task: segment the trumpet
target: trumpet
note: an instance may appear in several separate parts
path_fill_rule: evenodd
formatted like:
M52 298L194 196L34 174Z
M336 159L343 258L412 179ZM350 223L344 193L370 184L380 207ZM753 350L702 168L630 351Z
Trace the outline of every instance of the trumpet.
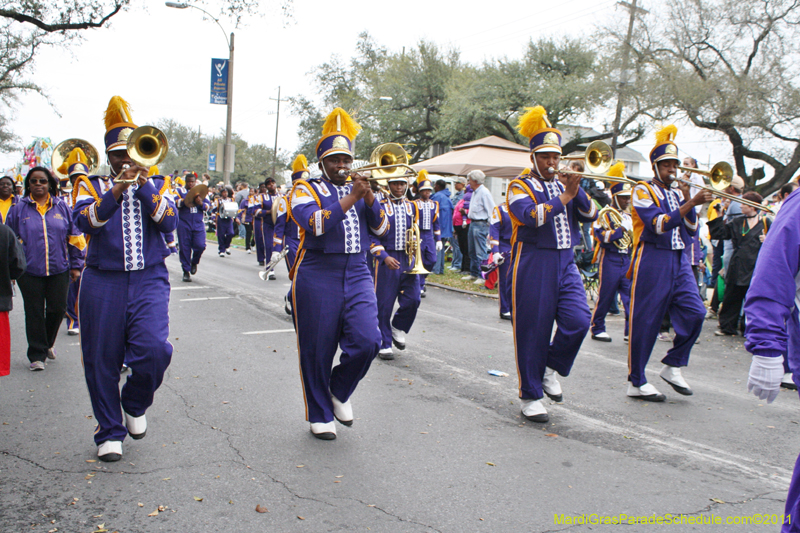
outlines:
M414 267L404 273L408 274L418 274L423 275L431 273L422 265L421 244L421 237L419 227L415 222L412 227L406 230L406 251L409 263L413 260L414 264Z
M620 182L630 184L633 188L638 182L626 177L608 176L610 175L588 173L584 172L579 172L568 170L555 169L554 167L549 167L548 170L550 173L579 175L590 179L607 182L616 183Z
M602 228L607 231L615 231L622 226L623 217L621 213L615 208L611 206L605 206L598 214L598 220ZM624 232L624 236L613 243L618 249L625 250L629 248L632 242L632 233L626 229Z
M700 174L708 177L711 186L697 185L681 177L674 177L674 180L691 186L711 192L715 196L732 200L769 213L774 216L774 212L768 207L724 192L722 191L731 185L733 176L733 170L729 163L723 161L715 164L709 171L705 171L689 167L678 166L677 168L686 172Z
M637 182L625 177L621 177L609 176L605 174L612 166L614 158L613 152L608 144L602 141L594 141L588 145L583 155L569 155L561 158L562 161L583 160L586 168L590 172L561 171L549 166L548 171L551 173L556 173L573 174L600 181L629 183L633 187Z
M137 128L129 135L126 147L127 152L132 161L138 165L144 167L150 167L158 164L165 159L169 149L167 139L162 130L152 126L142 126ZM114 183L134 183L139 179L140 172L133 179L127 180L118 177L114 179ZM129 168L129 165L124 165L123 170Z
M365 178L369 181L381 181L384 185L387 178L394 177L417 177L417 172L408 164L411 158L399 143L385 143L376 147L373 151L370 157L370 163L357 169L353 169L348 171L342 170L338 171L339 176L348 177L366 170L370 170L373 177ZM402 172L395 169L406 169Z

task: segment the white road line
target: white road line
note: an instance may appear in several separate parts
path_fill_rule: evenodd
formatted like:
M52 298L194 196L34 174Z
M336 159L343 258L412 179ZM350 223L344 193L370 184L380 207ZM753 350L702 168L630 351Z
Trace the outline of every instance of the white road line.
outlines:
M220 296L218 297L206 297L194 298L182 299L179 301L183 302L196 301L217 300L230 299L233 297L229 296Z
M282 333L289 333L289 332L293 333L296 331L293 329L279 329L277 330L271 330L257 331L243 332L242 335L259 335L263 334Z
M428 314L437 317L449 319L463 325L467 325L499 332L508 334L512 334L512 329L503 329L495 327L483 325L483 324L466 321L462 318L454 317L437 312L428 311L423 309L418 309L417 313Z
M210 289L210 287L202 286L181 286L179 287L172 287L171 289L172 291L183 290L197 290Z
M595 431L602 431L618 436L624 435L633 437L655 447L669 450L669 452L708 463L720 465L736 470L752 478L761 479L769 482L777 488L785 489L791 479L793 471L758 460L735 454L698 442L667 434L646 426L623 419L617 424L580 413L576 408L563 404L552 404L547 407L568 412L565 416ZM482 376L478 376L467 370L453 366L437 358L417 351L413 356L434 363L445 371L449 370L460 377L476 384L502 387L509 384L498 380L491 380Z

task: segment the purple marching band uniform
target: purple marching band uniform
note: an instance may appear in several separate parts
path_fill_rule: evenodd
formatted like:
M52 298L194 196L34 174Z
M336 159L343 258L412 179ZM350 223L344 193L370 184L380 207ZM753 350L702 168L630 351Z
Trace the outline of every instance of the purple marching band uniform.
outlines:
M176 187L175 204L178 210L177 235L180 246L179 255L181 266L184 274L189 273L199 264L202 255L206 248L206 232L203 218L204 212L210 209L211 203L206 197L200 206L188 206L184 204L184 199L188 191L183 187ZM164 178L166 182L169 178Z
M593 225L593 235L598 244L595 248L594 262L599 262L599 286L597 302L593 311L591 321L591 333L593 339L607 342L611 342L611 337L606 334L605 319L618 292L622 301L625 315L624 338L627 339L629 334L630 298L631 283L627 276L630 266L630 246L619 248L616 244L627 235L632 226L632 218L628 213L622 210L617 202L617 197L623 195L630 196L631 190L620 183L616 183L611 188L614 205L623 219L623 223L615 229L604 230L599 218ZM614 227L609 218L609 214L606 212L599 215L604 218L607 227Z
M337 406L349 406L349 399L359 382L365 375L380 346L376 298L366 260L369 244L368 230L380 236L388 230L388 224L378 202L368 206L364 198L360 199L345 213L339 201L351 192L352 182L337 186L324 173L322 178L296 181L290 194L289 217L300 227L300 244L291 274L294 317L307 419L315 436L326 439L335 438L334 412ZM358 127L342 109L337 108L328 118L323 129L323 136L317 145L317 156L324 170L325 157L336 155L352 157L351 143ZM338 347L342 350L338 365L332 368Z
M70 218L75 201L74 188L71 183L73 175L76 180L79 176L88 174L88 168L83 161L77 161L71 164L68 157L64 164L68 173L67 179L60 179L61 199L66 203L70 210ZM77 299L80 283L80 278L75 281L70 280L67 299L66 315L67 323L67 331L68 335L75 335L79 334L79 324L77 304ZM84 154L80 148L76 148L72 151L81 150L79 154ZM57 170L63 175L62 167ZM76 153L77 158L81 156Z
M679 210L684 201L680 191L667 188L655 177L651 183L640 182L632 191L632 212L634 235L634 244L629 275L631 283L628 396L653 401L662 401L666 398L647 382L645 370L658 335L662 317L669 310L675 332L673 345L662 360L665 366L660 376L678 392L685 395L693 394L680 375L680 368L687 366L691 349L701 332L705 313L688 256L684 250L698 229L697 215L693 207L681 218ZM654 171L658 176L657 162L667 160L678 160L676 147L671 138L674 133L662 133L674 127L669 126L657 134L657 144L649 154Z
M540 153L561 153L561 132L551 127L541 106L536 106L520 119L520 131L529 138L534 166L532 171L513 180L508 186L507 203L513 226L511 243L513 263L510 274L512 281L512 311L516 357L523 416L534 422L547 422L549 418L541 401L545 393L556 401L561 401L563 394L554 372L568 377L589 326L590 314L582 281L573 259L573 249L581 240L579 222L592 222L597 216L596 206L580 187L573 200L564 205L559 197L565 189L558 179L543 180L535 156ZM552 331L554 322L558 325L554 337Z
M441 246L441 233L438 215L439 213L439 207L438 202L430 199L426 200L419 198L414 201L419 212L419 220L418 220L421 242L421 254L423 266L427 271L432 271L436 262L437 256L437 251ZM433 187L429 179L423 179L419 184L418 191L428 190L433 191ZM418 282L423 293L425 290L425 285L426 275L418 275L419 279Z
M141 186L135 183L127 188L117 201L111 189L103 193L104 180L96 175L77 181L78 191L73 216L75 223L88 237L88 251L79 294L79 311L81 319L81 346L85 376L97 425L94 437L101 460L120 460L122 453L121 441L130 433L134 438L142 438L146 430L145 411L153 402L154 395L171 360L173 348L168 340L170 283L165 259L169 254L163 235L176 229L176 211L171 195L160 192L165 180L160 176L151 177ZM128 103L118 97L113 97L106 112L106 152L124 150L128 136L136 126L131 122ZM133 370L120 393L118 382L123 361Z
M413 325L420 302L420 293L421 289L419 275L405 273L414 267L414 258L409 259L406 249L407 230L419 223L420 213L417 201L406 200L405 193L399 200L390 195L380 203L388 224L387 232L380 237L373 236L370 251L374 259L374 281L378 307L378 324L381 336L380 358L389 360L394 358L392 348L393 337L398 337L396 344L399 349L405 349L405 337L393 333L393 329L408 333ZM399 262L399 269L390 269L384 262L387 257L392 257ZM392 313L396 300L399 306L393 317ZM406 180L401 178L389 178L389 182Z
M300 228L288 215L288 205L289 197L281 196L279 204L273 237L273 252L282 251L284 247L289 247L288 251L284 258L288 271L291 271L295 261L300 243ZM306 157L300 153L293 162L291 178L293 183L301 179L307 180L310 176ZM285 298L285 309L288 314L292 314L291 302L292 296L291 279L290 288Z
M215 217L216 234L217 238L219 255L222 256L226 254L230 255L229 249L234 235L234 218L225 214L223 202L234 202L230 199L216 198L211 205L211 212ZM243 205L248 200L246 199L242 201ZM240 212L243 217L246 214Z
M489 240L493 257L497 254L502 254L503 258L498 267L498 288L500 313L501 317L510 317L511 309L511 289L512 281L509 277L512 262L510 257L511 251L512 223L508 213L508 207L505 203L495 207L491 214Z
M272 221L271 210L280 197L279 195L270 195L269 192L255 195L255 205L253 213L253 217L254 235L256 244L257 260L261 265L270 258L273 247L273 240L274 226Z
M748 389L771 404L780 389L786 359L795 384L800 383L800 323L798 319L800 296L800 195L796 189L784 201L772 224L760 250L744 306L744 312L747 319L745 335L745 348L754 355L748 382ZM786 500L783 533L800 533L800 455L795 465Z
M238 213L239 222L243 224L253 224L253 219L257 203L257 198L258 194L250 194L240 202ZM250 243L246 236L246 249L250 251ZM254 239L251 233L250 239Z

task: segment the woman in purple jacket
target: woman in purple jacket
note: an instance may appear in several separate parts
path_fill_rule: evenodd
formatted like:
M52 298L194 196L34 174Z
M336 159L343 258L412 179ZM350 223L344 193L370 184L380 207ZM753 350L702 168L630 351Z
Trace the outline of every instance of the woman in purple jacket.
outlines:
M24 181L24 196L9 212L6 222L22 243L26 256L27 272L17 280L24 302L30 371L44 370L45 358L55 359L54 343L66 310L68 289L70 280L76 281L83 267L86 242L80 231L73 225L71 209L57 194L57 181L48 169L34 166L28 173Z

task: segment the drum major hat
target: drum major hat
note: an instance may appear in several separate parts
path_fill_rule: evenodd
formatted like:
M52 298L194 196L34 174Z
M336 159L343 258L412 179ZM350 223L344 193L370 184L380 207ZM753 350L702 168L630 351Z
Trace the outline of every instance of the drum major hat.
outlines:
M305 155L301 154L295 158L292 164L292 168L291 179L293 182L299 179L308 179L310 176L307 159Z
M678 157L678 148L674 141L678 128L674 125L669 125L656 132L656 143L649 156L652 166L660 161L669 160L673 160L680 161Z
M106 153L115 150L121 150L126 149L128 137L137 127L132 121L130 105L121 96L113 96L111 99L105 112L104 119L106 130L105 139Z
M543 106L538 106L531 108L526 108L526 113L519 118L518 131L523 135L529 139L529 145L531 152L535 153L539 152L543 153L547 152L562 153L561 147L562 135L558 129L553 128L547 117L546 111Z
M611 196L624 195L631 195L630 183L620 182L615 182L610 188ZM615 163L606 173L607 176L623 178L625 177L624 172L625 167L624 163L620 161Z
M318 142L316 148L316 154L319 161L331 155L338 154L344 154L352 156L352 143L361 128L350 116L344 109L336 107L328 116L323 126L321 139Z
M57 170L61 174L65 174L70 178L76 175L88 175L89 171L88 162L89 162L88 158L80 147L75 147L69 154L67 158Z

